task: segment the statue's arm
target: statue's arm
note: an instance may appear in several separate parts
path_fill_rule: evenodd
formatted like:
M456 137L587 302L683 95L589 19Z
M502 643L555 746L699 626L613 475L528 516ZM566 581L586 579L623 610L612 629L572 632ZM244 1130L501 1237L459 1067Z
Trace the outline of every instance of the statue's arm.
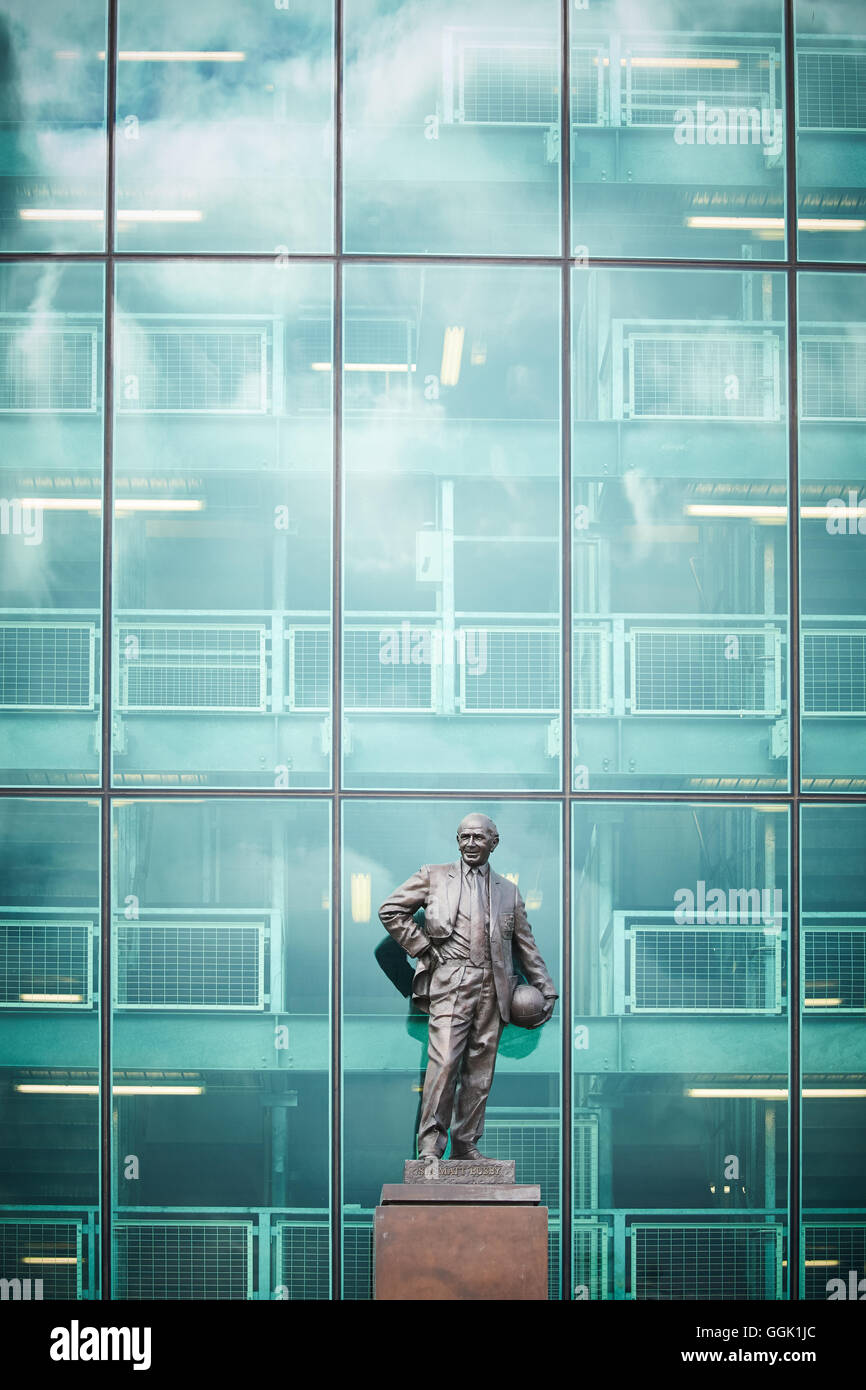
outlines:
M515 890L515 922L513 940L513 947L518 954L522 971L528 981L537 988L551 1005L558 997L558 993L539 950L526 915L525 905L519 891Z
M429 948L431 943L427 935L414 920L414 913L429 902L430 890L429 866L425 865L394 891L379 909L380 921L395 941L412 957L417 957Z

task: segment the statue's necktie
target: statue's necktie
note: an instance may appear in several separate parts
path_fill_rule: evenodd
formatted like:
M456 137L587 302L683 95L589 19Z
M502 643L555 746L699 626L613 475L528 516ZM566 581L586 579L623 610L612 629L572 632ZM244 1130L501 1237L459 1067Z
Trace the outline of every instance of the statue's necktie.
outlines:
M485 963L487 956L487 943L486 918L482 876L476 868L468 872L470 887L470 962L478 967Z

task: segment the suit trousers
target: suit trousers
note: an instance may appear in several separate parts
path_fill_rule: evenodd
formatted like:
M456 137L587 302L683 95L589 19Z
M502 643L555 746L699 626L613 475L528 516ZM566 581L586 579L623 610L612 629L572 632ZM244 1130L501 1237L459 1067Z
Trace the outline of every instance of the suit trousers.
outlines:
M482 1135L488 1094L492 1083L498 1046L504 1024L499 1007L491 964L473 966L468 959L446 960L433 971L430 984L428 1055L418 1136L419 1153L434 1153L440 1158L445 1151L450 1126L452 1144L475 1144Z

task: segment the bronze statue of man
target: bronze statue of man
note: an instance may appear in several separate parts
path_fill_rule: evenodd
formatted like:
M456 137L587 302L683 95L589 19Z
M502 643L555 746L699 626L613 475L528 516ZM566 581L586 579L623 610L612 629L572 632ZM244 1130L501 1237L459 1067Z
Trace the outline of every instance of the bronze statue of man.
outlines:
M393 893L379 908L379 917L388 932L416 962L412 1000L429 1015L428 1057L418 1135L418 1156L442 1158L450 1131L452 1159L485 1160L476 1146L483 1132L485 1108L492 1083L501 1031L510 1018L511 999L519 970L541 993L546 1004L541 1023L549 1020L558 996L527 921L524 903L514 883L494 872L487 861L500 840L495 824L484 814L470 814L461 821L456 834L461 857L455 864L425 865ZM413 918L419 907L425 912L423 929Z

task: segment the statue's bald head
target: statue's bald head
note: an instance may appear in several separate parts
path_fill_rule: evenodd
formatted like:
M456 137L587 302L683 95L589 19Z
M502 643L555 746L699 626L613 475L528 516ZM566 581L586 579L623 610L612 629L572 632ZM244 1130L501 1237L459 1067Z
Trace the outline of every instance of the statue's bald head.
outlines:
M482 813L472 813L463 818L457 829L457 840L463 860L470 866L484 865L500 840L496 825L490 818Z

